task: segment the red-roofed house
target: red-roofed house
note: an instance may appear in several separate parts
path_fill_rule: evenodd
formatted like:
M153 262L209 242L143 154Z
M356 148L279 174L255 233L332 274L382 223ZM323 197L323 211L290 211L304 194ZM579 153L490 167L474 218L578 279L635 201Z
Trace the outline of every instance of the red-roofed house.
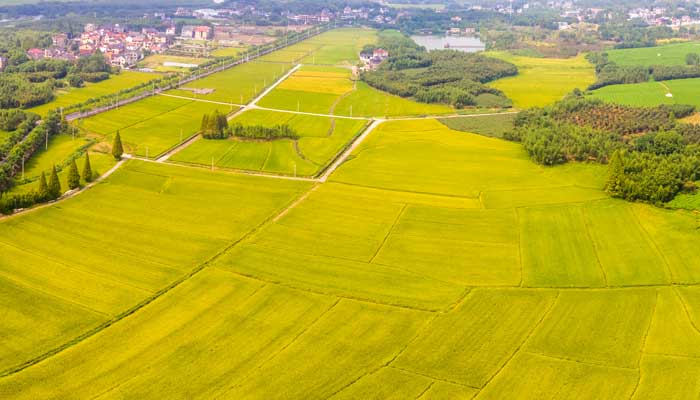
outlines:
M198 26L194 28L194 39L199 40L207 40L210 38L211 32L211 28L207 26Z
M45 54L44 50L36 48L32 48L27 51L27 56L32 59L35 60L43 59Z

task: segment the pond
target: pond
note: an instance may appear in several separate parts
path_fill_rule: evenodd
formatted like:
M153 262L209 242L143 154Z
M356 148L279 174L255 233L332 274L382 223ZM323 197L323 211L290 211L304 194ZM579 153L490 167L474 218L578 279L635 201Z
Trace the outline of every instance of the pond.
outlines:
M485 45L478 37L466 36L445 36L423 35L415 35L410 37L419 45L423 46L428 50L433 50L452 49L467 52L476 52L485 50Z

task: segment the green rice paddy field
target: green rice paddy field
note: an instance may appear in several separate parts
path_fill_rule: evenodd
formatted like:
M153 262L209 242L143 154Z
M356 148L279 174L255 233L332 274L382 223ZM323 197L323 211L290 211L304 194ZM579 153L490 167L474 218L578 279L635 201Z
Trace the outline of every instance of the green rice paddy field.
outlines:
M0 365L0 393L9 398L220 398L243 399L296 398L394 398L455 399L552 398L641 399L696 398L699 388L700 259L694 256L700 233L695 215L608 199L601 189L605 168L581 163L548 169L532 163L519 144L453 130L434 120L386 122L374 131L327 183L312 183L212 172L178 166L132 161L88 193L48 208L0 222L1 254L0 289L7 314L0 332L4 344Z
M95 98L116 93L127 88L133 87L145 82L160 78L160 76L150 73L127 71L123 71L118 75L113 75L108 79L104 81L96 83L86 83L84 87L80 88L67 88L60 90L56 93L56 98L51 102L35 107L29 110L40 115L45 115L48 111L76 104L81 103L91 98Z
M210 114L217 109L221 112L228 113L237 110L229 106L163 96L155 96L82 120L75 123L81 130L102 136L110 143L115 133L119 130L126 152L151 158L155 157L180 143L199 131L203 114Z
M693 78L658 82L653 81L636 84L626 84L609 86L593 91L592 96L609 102L637 106L654 106L662 104L687 104L700 106L700 98L697 93L700 93L700 78Z
M673 43L654 47L623 49L608 50L609 59L619 65L638 66L669 65L667 66L680 65L686 65L686 55L689 53L700 53L700 42L695 42Z
M167 93L179 96L226 103L242 104L247 103L284 74L292 67L292 63L278 63L259 61L252 61L195 81L183 86L187 89L214 89L211 94L198 94L191 91L178 89L169 91Z
M510 116L383 121L325 182L204 170L189 163L242 169L288 173L291 160L324 164L361 129L365 121L250 109L236 118L243 124L290 124L303 136L297 143L200 139L174 156L175 164L131 160L102 182L78 196L21 215L0 219L0 397L16 399L112 398L203 399L606 399L696 399L700 390L700 271L698 216L687 210L673 211L611 199L605 194L606 166L575 163L550 168L534 164L520 144L498 139L500 123L512 123ZM107 137L119 128L128 147L138 154L147 144L152 150L179 143L170 131L198 126L203 108L217 105L159 96L88 119L77 125ZM301 80L301 93L329 94L347 83L331 84L314 93ZM64 136L55 147L73 149ZM365 112L383 112L370 104Z
M90 155L91 168L95 176L99 176L111 168L116 162L111 154L108 154L107 148L102 144L94 145L92 151L88 149L95 141L79 135L74 138L70 135L60 134L50 138L48 150L41 149L25 163L24 181L21 173L16 176L17 182L8 193L25 193L38 188L38 179L42 172L49 178L53 166L56 166L63 191L68 190L67 180L68 172L68 162L74 157L81 172L84 164L84 152L89 151ZM80 184L86 184L83 180Z
M565 59L537 58L518 56L503 52L489 52L485 54L516 64L520 72L517 76L500 79L489 85L502 91L513 100L515 107L520 108L540 107L559 101L567 94L576 88L584 90L595 81L595 74L593 66L581 55L575 58Z

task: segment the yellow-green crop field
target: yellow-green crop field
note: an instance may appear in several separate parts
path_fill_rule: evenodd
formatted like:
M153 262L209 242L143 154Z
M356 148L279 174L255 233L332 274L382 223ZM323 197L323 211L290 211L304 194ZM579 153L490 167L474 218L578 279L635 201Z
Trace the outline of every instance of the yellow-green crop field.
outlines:
M233 169L265 172L301 176L311 176L316 174L324 167L367 125L368 121L360 120L322 117L253 109L245 112L234 119L231 123L240 123L244 125L262 125L267 127L287 124L301 136L298 140L284 139L268 141L262 140L241 140L237 139L221 140L199 140L173 156L172 161Z
M155 96L76 122L76 126L90 133L101 135L110 143L115 133L119 130L126 152L152 158L179 144L199 131L203 114L210 114L217 109L224 114L237 110L229 106L163 96Z
M363 47L368 44L372 44L377 42L377 31L369 29L346 28L333 30L317 36L306 41L318 47L301 61L305 64L332 65L344 65L349 66L356 65L359 58L359 54Z
M657 106L663 104L687 104L700 106L700 99L698 96L700 89L700 78L692 78L659 82L652 81L638 84L624 84L607 86L592 92L592 96L608 102L635 106L648 107Z
M80 88L65 88L57 91L55 99L51 102L32 108L29 110L40 115L45 115L48 111L84 102L89 99L118 93L119 91L162 77L156 74L130 71L123 71L118 75L113 75L107 80L95 83L86 83L84 87Z
M519 71L517 76L500 79L488 85L503 91L513 101L515 107L520 108L541 107L555 102L562 99L568 93L577 88L584 90L595 81L595 72L592 64L586 60L583 55L573 58L565 59L538 58L518 56L503 52L490 52L486 54L512 63L518 67Z
M76 163L81 171L84 164L84 151L89 151L90 155L91 169L94 175L98 176L109 170L116 162L111 154L105 153L104 144L97 144L92 151L86 149L94 142L76 132L76 136L65 134L56 135L50 138L48 149L42 148L31 158L25 163L24 182L21 173L16 177L17 183L10 189L9 193L26 193L33 190L38 189L38 179L42 172L49 178L53 165L59 170L58 175L63 191L68 190L67 178L68 174L67 163L71 157L79 156ZM81 180L81 185L87 182Z
M513 123L507 115L472 121L423 119L382 121L326 180L303 180L193 167L189 163L253 170L286 173L293 156L326 164L367 121L252 109L235 117L242 124L290 125L302 135L297 144L281 140L268 142L200 139L174 155L174 164L127 160L114 174L80 195L30 212L0 220L0 397L15 399L115 398L160 399L634 399L696 399L700 390L700 270L698 215L688 211L663 209L609 198L603 190L607 168L598 164L574 163L547 168L533 163L520 144L498 139L499 122ZM186 107L204 103L161 96L116 111L112 116L82 123L111 132L152 121L143 137ZM173 127L191 122L173 117ZM202 114L190 113L198 125Z
M419 103L377 90L360 81L354 82L351 78L351 70L342 68L318 66L301 68L259 101L260 106L274 109L324 114L359 117L383 117L421 115L437 115L454 113L454 109L443 105Z
M282 76L292 67L291 63L278 63L258 61L252 61L226 70L192 82L183 87L187 89L215 89L211 94L199 94L186 90L171 90L166 93L196 99L228 103L241 104L247 103Z

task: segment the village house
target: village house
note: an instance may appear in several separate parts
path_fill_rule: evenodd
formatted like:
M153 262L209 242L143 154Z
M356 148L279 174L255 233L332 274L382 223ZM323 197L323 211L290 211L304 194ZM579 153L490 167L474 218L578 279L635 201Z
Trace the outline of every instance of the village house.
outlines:
M364 64L361 70L366 71L373 70L377 68L385 59L389 57L389 54L387 50L380 48L376 48L371 53L367 52L360 53L360 58L363 64Z
M44 54L45 54L44 50L37 48L32 48L26 51L26 53L29 58L33 60L39 60L44 58Z
M194 30L194 39L197 40L209 40L211 36L212 30L210 27L206 26L196 26Z

